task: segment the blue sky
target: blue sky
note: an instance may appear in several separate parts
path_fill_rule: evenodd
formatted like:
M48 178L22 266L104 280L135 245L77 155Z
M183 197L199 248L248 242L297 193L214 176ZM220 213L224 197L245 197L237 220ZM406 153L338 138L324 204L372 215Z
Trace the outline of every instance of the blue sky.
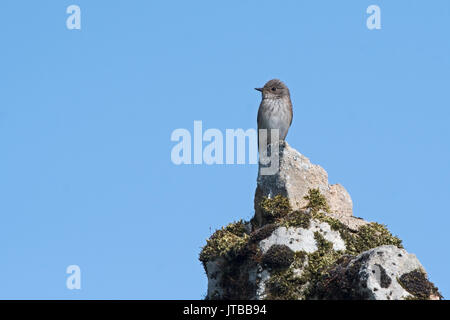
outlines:
M207 280L197 255L213 230L234 220L252 218L257 169L256 165L174 165L170 159L172 131L180 127L193 131L193 120L202 120L204 129L255 128L260 94L252 89L275 77L284 80L291 90L295 117L286 141L328 171L330 182L343 184L352 196L355 216L387 224L391 231L403 239L406 249L417 256L445 297L450 296L449 265L450 131L448 126L450 99L450 1L423 1L260 1L41 1L4 0L0 1L0 255L0 298L127 299L201 299L206 291ZM81 6L81 30L66 29L66 8L73 3ZM81 290L66 289L66 267L73 264L81 266ZM372 4L380 5L382 30L368 30L366 8Z

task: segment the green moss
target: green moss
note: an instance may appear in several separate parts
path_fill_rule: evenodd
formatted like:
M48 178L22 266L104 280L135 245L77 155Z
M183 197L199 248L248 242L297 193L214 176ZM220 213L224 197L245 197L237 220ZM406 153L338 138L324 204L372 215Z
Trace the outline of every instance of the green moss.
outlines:
M385 226L377 223L371 223L360 227L358 231L351 230L345 225L337 219L330 217L326 213L330 209L324 196L320 193L319 189L311 189L305 198L308 202L307 209L310 209L310 215L304 212L298 211L288 213L288 209L282 214L278 214L277 217L283 217L277 220L277 225L288 227L293 227L310 228L311 218L329 224L332 230L339 232L346 245L346 252L334 251L332 243L326 240L321 233L315 231L314 236L317 244L318 250L312 253L307 253L302 251L294 253L294 260L289 269L279 272L272 276L269 282L270 293L268 297L272 299L296 299L302 295L307 297L311 297L317 289L316 286L322 279L327 278L328 273L336 263L338 259L345 255L343 254L355 256L367 250L383 245L394 245L402 249L401 240L390 233ZM303 272L301 277L293 276L293 270L297 268L299 269L303 268ZM304 283L309 283L308 288L304 288ZM294 288L296 285L301 287ZM306 260L306 266L304 266Z
M311 281L315 281L320 278L323 274L342 254L342 252L334 251L333 248L333 244L325 239L320 232L315 232L314 235L318 249L315 252L308 254L308 264L306 268L305 276Z
M350 265L350 262L356 257L349 255L343 255L329 268L317 282L311 284L308 289L307 296L308 299L328 300L365 300L369 299L368 291L360 290L359 274L361 267L367 259L369 255L362 255L360 258Z
M268 300L297 300L303 298L303 285L305 284L305 280L301 277L295 275L292 268L290 268L285 270L273 273L269 279L266 284L267 293L266 298Z
M267 252L263 255L262 261L264 265L269 267L272 269L284 269L289 267L294 261L294 253L288 246L284 245L278 245L276 244L271 246Z
M371 223L360 227L358 231L351 230L337 219L331 217L327 214L329 207L325 198L318 189L310 189L306 198L308 204L305 208L309 209L309 213L300 210L292 211L289 201L286 197L278 195L270 199L265 197L259 204L261 210L264 226L255 230L250 235L245 223L241 220L216 231L207 242L200 254L200 259L204 265L207 261L222 256L225 260L222 269L221 287L226 291L222 298L237 299L244 297L251 298L255 289L249 281L247 272L241 272L263 264L272 268L270 278L266 283L266 299L300 299L321 296L317 293L328 291L327 282L335 276L329 276L336 265L336 261L345 254L355 256L364 251L383 245L394 245L402 249L401 240L390 233L385 226L377 223ZM270 236L277 227L282 226L309 229L312 219L329 224L332 230L339 232L346 245L346 252L333 251L333 244L325 239L321 233L315 231L314 236L317 244L318 250L312 253L307 253L303 251L294 252L286 246L274 247L263 255L258 245L260 241ZM356 294L351 292L352 287L349 283L343 297L352 297ZM295 269L302 269L302 276L296 275ZM342 289L343 285L339 284L335 289L336 293ZM320 292L319 283L325 289Z
M333 250L333 243L325 239L323 235L319 232L317 231L315 232L314 233L314 239L316 240L316 244L318 248L317 252L323 253L324 254L332 250Z
M316 232L315 237L318 247L317 251L308 255L308 265L304 277L310 281L310 285L305 292L305 297L329 297L326 292L329 292L333 286L329 282L336 278L336 274L330 277L330 271L335 273L338 271L332 269L336 266L338 259L345 259L349 261L349 258L357 255L367 250L383 245L394 245L402 249L401 240L394 236L387 230L385 226L375 223L371 223L361 227L357 232L353 232L340 222L325 216L325 222L329 223L333 229L338 230L346 245L346 252L333 251L332 243L328 242L320 233ZM364 298L352 289L355 287L351 284L341 283L336 279L338 286L332 290L334 296L344 299L353 298ZM360 269L355 264L354 269L348 272L355 272ZM323 221L324 216L316 216L315 217Z
M316 213L322 210L326 212L330 212L329 206L326 199L324 195L321 194L319 189L318 188L314 189L309 189L308 194L303 198L309 201L305 208L310 209L312 213Z
M279 223L281 226L285 226L286 228L291 227L297 227L307 229L311 226L310 225L311 215L310 215L305 212L299 211L298 210L291 213L284 219Z
M323 212L312 212L312 218L313 218L322 222L324 222L330 225L331 229L335 231L339 231L347 228L343 223L338 220L327 215Z
M273 268L270 279L265 283L266 291L266 299L271 300L296 300L305 298L305 287L311 279L311 274L314 273L318 275L319 270L331 263L330 255L333 255L332 243L327 241L317 232L314 237L318 243L319 250L315 253L309 254L304 251L300 251L294 252L285 245L273 245L263 257L262 262L269 267ZM310 219L306 219L299 225L295 225L308 228ZM295 273L295 269L303 269L304 273L300 276ZM305 262L312 260L312 264L308 264L305 271ZM306 216L307 214L298 212L296 213ZM308 226L305 225L307 220Z
M270 222L281 219L287 216L292 210L288 198L281 195L277 195L272 198L265 198L261 201L260 205L262 212L263 216L267 222Z
M257 242L265 239L269 237L278 226L278 225L273 223L271 224L264 225L264 226L257 229L250 234L250 240L253 242Z
M351 230L338 220L327 216L322 213L314 213L314 218L320 221L328 223L330 225L331 229L339 232L341 237L344 241L347 249L345 253L353 255L357 255L367 250L384 245L393 245L399 248L403 248L401 240L397 237L392 235L386 227L387 226L376 223L370 223L361 227L356 231Z
M207 244L202 249L199 259L203 263L217 257L223 257L228 259L232 259L241 252L248 242L249 236L246 232L245 223L241 220L216 231L207 241Z
M219 286L223 290L220 296L212 294L207 298L212 299L224 299L228 300L249 299L254 295L255 290L254 283L249 281L249 273L241 271L253 269L261 262L261 253L259 248L255 242L250 240L251 238L245 222L241 220L230 224L218 230L208 239L206 244L202 249L199 259L202 263L206 271L206 262L220 257L225 260L220 262L220 275ZM218 275L210 274L209 276L213 278Z
M236 221L238 222L231 223L225 227L225 230L234 234L234 235L242 237L243 235L247 233L246 223L241 219L242 220Z
M408 297L409 300L429 300L432 295L442 297L437 288L427 278L426 274L420 269L417 269L410 272L404 274L399 278L397 278L398 283L407 291L413 296Z
M302 269L305 262L307 258L307 253L304 251L296 251L294 254L294 261L292 264L292 268L297 269Z
M343 254L341 251L334 251L333 244L325 239L321 233L315 231L314 236L318 249L318 250L312 253L307 254L307 259L308 263L303 273L302 278L309 283L309 286L305 289L304 294L306 298L312 297L316 290L316 286L320 279L324 278L328 275L328 271L336 262Z
M341 236L344 240L347 248L346 252L350 254L356 255L362 252L379 246L386 245L393 245L403 249L402 242L398 237L394 236L387 230L386 226L376 223L370 223L359 228L358 232L355 233L345 229L341 229Z
M312 253L307 253L303 251L294 252L294 261L288 270L278 273L269 280L270 298L289 299L296 299L308 297L314 290L316 282L320 279L342 254L342 252L334 251L333 244L325 239L319 232L315 232L314 235L318 250ZM294 270L296 268L304 270L301 276L294 276ZM304 284L308 284L307 288ZM306 266L303 264L307 262Z
M303 269L305 261L308 259L308 254L304 251L298 251L293 253L293 261L288 269L276 269L271 272L271 277L266 283L266 300L293 300L304 299L304 292L305 286L309 280L308 277L296 275L294 271L296 269Z
M351 230L341 222L338 220L325 215L324 213L314 213L313 218L329 224L331 229L339 232L346 245L346 254L357 255L367 250L384 245L393 245L399 248L403 248L401 240L397 237L392 235L386 227L387 226L376 223L370 223L361 227L356 231Z

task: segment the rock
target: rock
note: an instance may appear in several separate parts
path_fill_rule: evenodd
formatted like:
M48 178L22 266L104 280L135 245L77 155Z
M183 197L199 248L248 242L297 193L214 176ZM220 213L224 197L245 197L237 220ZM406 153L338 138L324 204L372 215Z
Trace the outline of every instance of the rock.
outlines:
M221 278L223 271L221 267L225 262L225 258L219 257L216 259L205 262L205 269L208 270L208 287L207 296L211 299L220 298L225 294L221 288Z
M351 228L355 230L366 223L364 220L353 217L352 207L353 207L352 201L350 196L343 186L336 184L331 186L328 182L328 175L326 171L318 165L312 164L310 160L289 146L287 142L280 141L279 162L279 169L277 173L273 175L264 175L258 174L254 203L255 211L255 221L258 226L265 224L260 205L261 200L265 198L272 198L277 195L281 195L289 199L290 206L294 210L303 209L306 205L308 201L304 198L310 189L318 188L325 197L328 203L330 209L328 213L329 215L338 219Z
M328 222L311 219L308 228L279 226L270 225L254 230L249 235L247 229L236 228L235 224L228 225L227 230L247 230L235 236L247 239L247 244L236 254L229 256L228 252L235 252L237 242L228 248L221 247L221 251L207 257L203 262L208 279L208 290L207 299L316 299L339 300L395 300L418 299L441 299L438 289L428 280L425 270L416 257L402 248L397 238L373 231L369 232L369 225L362 227L358 233L346 233L351 229L333 230ZM359 236L368 243L386 243L355 255L349 254ZM367 245L364 243L352 250L360 251Z
M333 249L337 251L346 249L344 242L340 236L339 232L331 230L330 225L324 222L312 221L310 226L308 229L298 228L292 228L280 227L274 230L272 234L268 238L261 241L259 243L262 253L266 252L274 245L285 245L294 251L304 251L308 253L312 253L318 249L314 236L314 232L319 232L325 239L333 244Z
M313 299L359 299L370 300L443 299L438 290L429 280L423 267L415 256L405 251L399 238L392 235L386 227L377 223L370 223L352 216L352 202L350 196L341 185L328 185L327 173L320 166L311 164L309 160L283 142L280 149L280 167L277 174L269 176L259 175L255 197L255 217L250 221L237 221L216 231L207 241L200 254L200 260L203 264L208 278L208 290L206 299L223 299L230 300L251 299L255 300L268 299L300 300Z
M328 275L316 285L315 298L324 299L333 299L346 300L350 299L381 300L429 299L438 300L443 297L441 297L437 289L427 278L425 270L418 260L415 255L409 253L404 250L391 245L385 245L364 252L356 257L346 257L330 270Z

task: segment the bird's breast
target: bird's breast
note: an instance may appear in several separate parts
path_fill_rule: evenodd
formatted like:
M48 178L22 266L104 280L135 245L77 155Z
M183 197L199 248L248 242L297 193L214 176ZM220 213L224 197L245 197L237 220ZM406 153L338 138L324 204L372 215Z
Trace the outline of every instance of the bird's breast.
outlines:
M268 99L262 101L258 114L258 129L279 129L280 139L284 140L286 136L290 126L292 118L291 106L290 102L283 99Z
M259 128L264 128L268 129L277 128L283 127L290 123L290 118L291 116L289 103L286 102L281 99L275 99L273 100L263 101L260 107L259 124L258 122Z

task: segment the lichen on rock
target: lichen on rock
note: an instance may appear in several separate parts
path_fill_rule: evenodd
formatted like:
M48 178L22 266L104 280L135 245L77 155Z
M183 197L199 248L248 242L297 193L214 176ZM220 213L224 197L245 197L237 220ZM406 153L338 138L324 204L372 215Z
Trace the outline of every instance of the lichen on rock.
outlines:
M352 217L348 210L340 213L338 208L350 208L351 200L342 186L332 188L328 185L326 172L286 145L283 150L284 164L279 170L289 170L289 174L280 172L278 177L258 177L258 187L255 196L255 216L250 222L238 221L218 230L210 237L200 253L200 257L208 277L208 290L207 299L442 299L437 288L428 280L423 267L415 256L405 251L399 238L391 234L385 225ZM291 188L297 179L311 187L307 190L299 184ZM298 204L299 196L291 194L293 190L301 191L303 202ZM286 164L299 166L296 170L289 169Z
M314 299L363 300L392 300L427 299L438 299L442 297L435 286L428 280L422 266L415 256L408 253L403 249L390 245L373 248L356 256L347 255L337 261L315 285L311 295Z

